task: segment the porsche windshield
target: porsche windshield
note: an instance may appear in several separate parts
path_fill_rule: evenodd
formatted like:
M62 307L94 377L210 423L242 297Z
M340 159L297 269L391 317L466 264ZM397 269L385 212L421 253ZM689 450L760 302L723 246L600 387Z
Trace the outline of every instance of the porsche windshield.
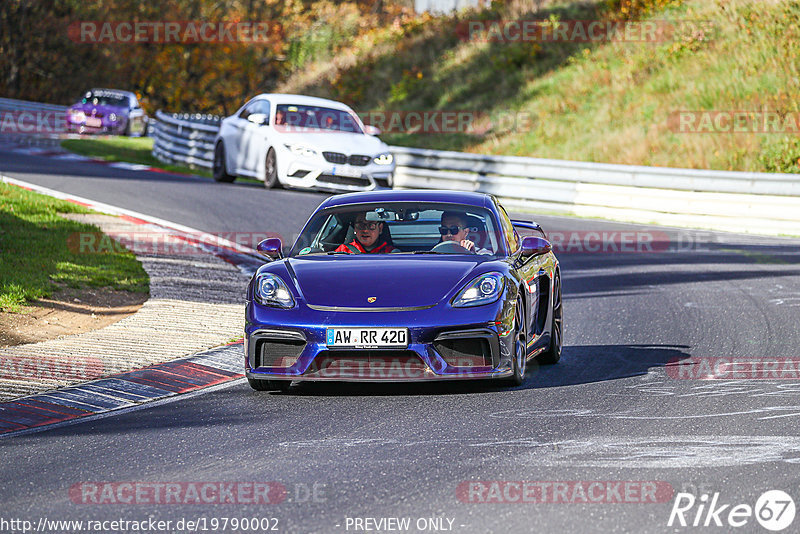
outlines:
M349 254L372 253L411 254L476 254L495 256L503 253L502 234L490 212L484 208L467 205L436 203L403 202L399 203L365 204L345 206L324 210L314 215L292 248L290 255L294 257L316 254Z

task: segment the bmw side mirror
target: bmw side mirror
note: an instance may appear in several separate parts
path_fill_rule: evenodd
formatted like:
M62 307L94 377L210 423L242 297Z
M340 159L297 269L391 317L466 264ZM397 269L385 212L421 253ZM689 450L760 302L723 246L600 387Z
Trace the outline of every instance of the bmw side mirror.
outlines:
M282 256L282 241L278 238L269 238L259 242L256 248L258 252L264 256L274 260L280 259Z
M264 125L267 121L267 115L262 113L253 113L247 116L247 120L257 125Z
M382 131L378 128L374 126L370 125L365 125L365 133L372 136L376 136L376 137L382 134Z
M527 236L522 239L521 246L521 256L526 258L545 254L551 251L552 248L550 242L542 238L534 236Z

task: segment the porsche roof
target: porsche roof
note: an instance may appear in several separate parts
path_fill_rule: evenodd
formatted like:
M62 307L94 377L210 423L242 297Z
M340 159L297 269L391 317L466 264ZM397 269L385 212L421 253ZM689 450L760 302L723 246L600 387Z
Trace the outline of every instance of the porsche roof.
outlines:
M441 202L483 207L488 207L491 202L491 196L485 193L443 190L381 190L377 191L358 192L336 195L328 198L321 204L320 208L372 202Z

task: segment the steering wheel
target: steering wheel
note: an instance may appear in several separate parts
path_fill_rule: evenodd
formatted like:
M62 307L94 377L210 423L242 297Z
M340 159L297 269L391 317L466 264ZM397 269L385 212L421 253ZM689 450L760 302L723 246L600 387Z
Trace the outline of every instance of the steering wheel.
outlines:
M441 253L458 254L471 254L472 252L467 249L459 244L453 241L443 241L435 246L430 250L433 252Z

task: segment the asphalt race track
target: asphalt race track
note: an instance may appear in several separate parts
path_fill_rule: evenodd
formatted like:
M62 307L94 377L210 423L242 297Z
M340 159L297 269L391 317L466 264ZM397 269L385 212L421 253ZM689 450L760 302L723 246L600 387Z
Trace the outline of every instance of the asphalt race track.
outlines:
M754 507L765 490L782 490L800 499L800 370L800 240L782 240L527 214L553 235L575 240L570 251L558 252L563 271L566 341L562 362L553 366L530 366L524 386L506 391L487 383L404 385L302 384L286 394L254 393L244 381L117 414L25 435L0 438L0 516L25 520L171 520L171 531L219 531L222 518L275 518L280 532L359 532L391 529L392 523L372 523L363 519L409 518L409 532L432 531L437 527L454 532L692 532L702 494L729 506L718 516L724 528L701 512L698 524L713 532L766 532L752 515L736 530L727 524L729 511L739 503ZM101 165L0 151L0 174L148 214L210 232L274 231L291 239L325 194L266 190L254 184L219 185L210 180L116 169ZM271 504L216 504L94 503L74 488L83 483L269 483L286 491ZM688 366L689 359L748 358L780 363L780 377L722 371L719 380L698 380L700 364ZM656 251L586 251L585 233L645 233ZM684 516L690 526L667 525L678 492L692 493L699 500ZM520 502L520 481L540 489L544 502ZM177 520L206 521L192 530L175 527Z

